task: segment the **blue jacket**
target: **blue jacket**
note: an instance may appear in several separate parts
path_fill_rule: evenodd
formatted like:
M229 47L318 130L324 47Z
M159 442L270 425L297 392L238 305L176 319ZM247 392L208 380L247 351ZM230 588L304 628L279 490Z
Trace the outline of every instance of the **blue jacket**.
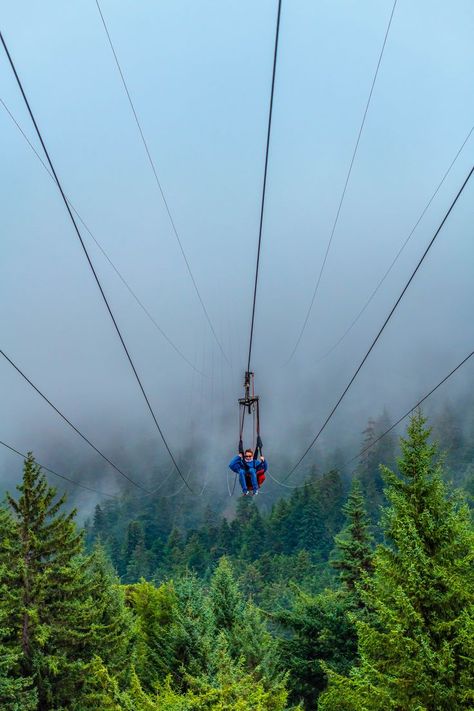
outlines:
M242 471L244 472L249 471L249 473L252 468L256 471L260 471L263 469L264 472L266 472L268 468L268 464L266 458L263 462L259 459L246 462L244 460L240 455L236 455L229 464L229 468L233 471L238 474Z

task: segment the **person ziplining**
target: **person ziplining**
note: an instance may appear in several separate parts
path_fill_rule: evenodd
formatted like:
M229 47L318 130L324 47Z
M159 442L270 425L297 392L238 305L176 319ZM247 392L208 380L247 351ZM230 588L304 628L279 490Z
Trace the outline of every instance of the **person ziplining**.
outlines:
M239 482L241 486L243 496L257 495L261 486L265 480L265 474L269 465L262 454L258 459L254 457L254 452L250 449L246 449L244 453L240 453L233 458L229 464L229 468L239 476Z
M247 370L245 374L244 389L244 397L239 399L239 440L238 453L229 464L229 468L239 477L239 481L244 496L257 495L261 486L265 480L265 473L268 469L268 464L262 452L263 444L260 434L260 421L259 396L255 395L254 384L254 373ZM253 434L255 441L254 449L248 448L244 450L243 442L245 419L246 413L253 416Z

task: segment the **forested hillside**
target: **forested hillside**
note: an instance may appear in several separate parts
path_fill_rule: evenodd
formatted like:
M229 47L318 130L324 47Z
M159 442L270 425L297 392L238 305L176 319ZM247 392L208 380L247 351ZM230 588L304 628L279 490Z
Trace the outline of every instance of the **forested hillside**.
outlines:
M94 520L84 534L75 523L76 512L67 510L30 455L16 496L10 494L1 513L0 701L2 710L19 711L38 709L166 711L213 709L272 710L303 709L469 709L473 707L473 527L468 507L446 481L446 461L441 463L421 413L412 417L396 469L383 466L380 473L384 483L382 516L375 527L367 510L366 491L378 491L377 481L367 479L373 460L364 459L348 490L337 470L313 477L263 515L250 497L240 498L233 520L217 515L208 505L198 526L191 510L160 498L133 503L129 498L96 506Z
M0 711L474 711L474 454L473 323L474 73L474 2L365 2L263 1L33 2L2 2L0 48L3 64L0 104L2 308L0 453Z

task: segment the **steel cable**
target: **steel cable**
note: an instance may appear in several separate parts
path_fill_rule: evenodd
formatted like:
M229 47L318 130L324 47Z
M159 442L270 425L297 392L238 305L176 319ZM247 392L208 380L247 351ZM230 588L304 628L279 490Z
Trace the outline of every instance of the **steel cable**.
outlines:
M349 166L333 224L323 260L309 307L305 316L302 327L294 347L290 355L285 364L286 365L291 361L297 350L307 325L318 291L329 253L331 245L338 222L344 200L355 160L358 150L368 111L388 37L397 2L397 0L395 0L392 8L378 60L371 87L364 111L362 120Z
M168 453L180 477L186 481L181 471L169 446L149 400L130 354L97 274L90 257L75 219L73 215L45 144L41 133L37 124L14 63L4 39L2 32L0 32L0 39L15 77L29 114L39 139L67 211L72 222L76 233L109 314L133 372L153 420ZM194 493L187 482L186 486Z
M62 479L76 486L97 494L113 498L118 498L117 495L111 494L107 492L103 492L96 489L83 484L64 475L59 473L44 465L38 462L36 462L42 469L52 474L57 477ZM1 445L18 455L24 459L27 459L27 455L21 452L10 445L0 440L0 445Z
M450 378L474 355L474 351L472 351L440 381L402 416L367 446L360 451L353 457L345 461L343 466L346 466L359 458L369 450L404 420L424 402ZM294 486L286 484L272 476L268 471L267 473L271 479L281 486L293 489L299 488L305 484L294 485Z
M113 262L101 244L94 235L89 227L66 194L66 198L72 210L82 225L103 255L136 302L151 322L161 335L182 359L194 370L204 377L206 376L200 371L195 366L173 342L157 322L149 310L143 303L122 274ZM19 131L51 179L55 182L55 178L42 158L22 128L13 115L4 101L0 97L0 102L12 121Z
M363 314L390 273L423 218L446 179L460 154L474 130L474 125L470 130L442 178L407 237L398 251L391 263L363 306L360 310L347 329L331 348L324 353L316 362L320 362L330 355L345 338Z
M447 375L434 387L413 406L393 424L367 446L356 455L344 463L346 465L358 459L370 449L398 425L415 410L440 387L455 373L474 355L474 351L473 351L467 356Z
M98 1L96 0L96 4L115 60L116 65L136 123L146 154L162 199L174 234L177 241L188 272L204 314L214 338L225 360L228 362L227 357L219 340L199 289L181 240L167 200L162 187L155 164L150 151L136 110L115 49L105 19Z
M319 438L336 411L379 339L381 335L415 276L428 253L457 202L472 175L474 171L474 165L470 171L449 208L430 242L429 243L402 291L362 360L352 377L316 435L284 480L285 481L289 478L303 460Z
M261 204L260 213L258 243L256 267L254 285L250 333L247 370L249 372L250 368L253 339L258 281L263 225L266 192L268 165L271 130L274 94L278 49L281 9L281 0L278 0L278 7L275 38L272 77L267 132L265 157Z
M119 474L135 486L145 492L151 493L139 483L135 481L125 473L117 466L82 433L51 401L26 375L6 354L2 349L0 353L5 359L17 372L37 393L87 444Z

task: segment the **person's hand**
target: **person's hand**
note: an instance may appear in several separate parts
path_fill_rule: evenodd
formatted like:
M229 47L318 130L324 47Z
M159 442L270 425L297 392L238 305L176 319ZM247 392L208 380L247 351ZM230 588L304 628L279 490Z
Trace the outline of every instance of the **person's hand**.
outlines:
M262 454L260 457L260 461L263 462L265 461L265 458Z

